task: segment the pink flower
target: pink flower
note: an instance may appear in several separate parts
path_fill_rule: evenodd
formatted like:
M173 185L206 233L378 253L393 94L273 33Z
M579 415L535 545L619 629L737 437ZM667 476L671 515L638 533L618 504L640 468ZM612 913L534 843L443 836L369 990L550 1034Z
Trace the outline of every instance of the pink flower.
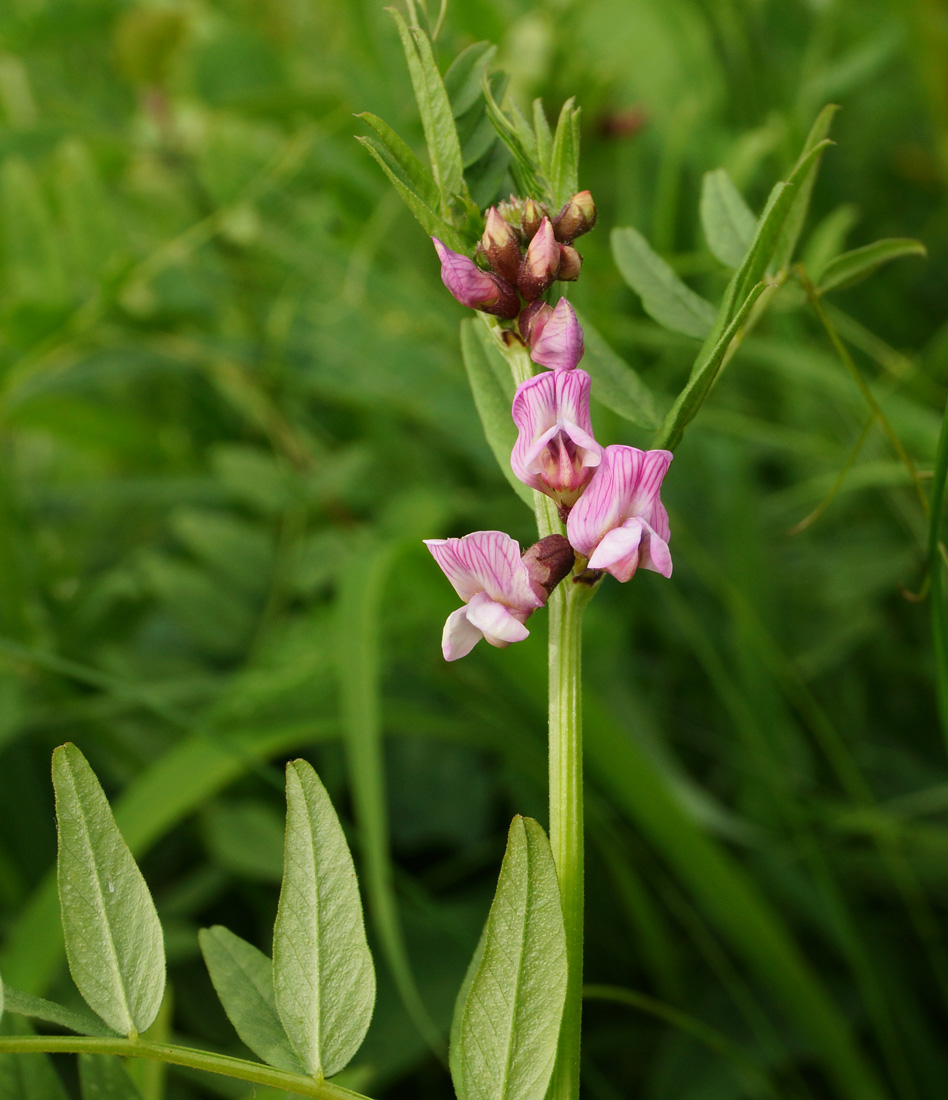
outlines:
M575 550L588 558L588 568L609 572L620 581L630 580L638 567L656 571L669 578L672 572L672 562L668 546L669 532L668 517L659 495L662 482L673 456L666 450L643 451L629 446L607 446L602 454L600 464L588 486L569 514L567 528L569 540Z
M463 305L506 319L516 317L520 310L520 302L516 289L511 285L492 273L481 271L471 259L448 249L438 238L431 237L441 262L441 275L443 283L456 300Z
M533 339L530 351L531 358L536 364L555 370L569 370L574 368L582 358L584 351L584 340L582 330L572 306L562 297L538 333L534 328Z
M502 648L528 637L529 633L523 622L545 602L534 590L527 565L522 561L518 543L504 532L484 531L445 540L424 540L427 547L465 604L447 618L443 632L442 650L446 660L453 661L466 655L483 636L491 646Z
M603 448L593 439L589 405L591 377L582 370L561 370L532 377L518 386L512 408L512 416L520 434L511 454L511 466L516 476L527 485L547 495L568 508L575 503L599 464Z

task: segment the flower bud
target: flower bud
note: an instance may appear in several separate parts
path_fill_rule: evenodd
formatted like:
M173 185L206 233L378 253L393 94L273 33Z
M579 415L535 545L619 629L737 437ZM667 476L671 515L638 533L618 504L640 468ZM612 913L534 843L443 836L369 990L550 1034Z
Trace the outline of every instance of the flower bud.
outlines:
M441 262L441 275L443 283L455 299L463 305L506 319L513 319L520 311L520 301L515 287L492 273L481 271L471 259L450 250L436 238L431 237Z
M561 261L557 278L562 281L576 281L579 277L583 259L576 249L569 245L559 244Z
M523 339L528 346L532 346L539 337L545 324L553 314L553 308L547 303L540 301L536 301L524 308L519 317L519 330Z
M502 200L497 203L497 208L502 218L507 221L513 226L517 226L521 224L523 209L523 200L511 194L507 200Z
M567 243L587 232L595 225L597 214L596 207L590 192L586 190L573 195L554 218L553 225L555 236L558 241Z
M530 577L531 586L535 594L545 603L554 589L572 570L575 558L574 552L567 538L561 535L555 534L541 539L523 553L522 558Z
M552 226L548 218L544 217L536 233L530 243L521 267L519 281L519 289L524 298L530 301L537 299L545 292L556 278L559 270L561 260L559 247L554 237Z
M521 228L526 240L530 241L538 231L547 212L544 206L532 199L528 199L523 202L521 221Z
M488 212L485 229L479 245L492 270L508 282L517 283L521 262L521 255L519 239L516 231L501 215L493 205Z
M534 363L555 370L573 370L584 355L584 339L582 330L572 306L562 297L543 326L539 335L534 338L530 345L530 355Z

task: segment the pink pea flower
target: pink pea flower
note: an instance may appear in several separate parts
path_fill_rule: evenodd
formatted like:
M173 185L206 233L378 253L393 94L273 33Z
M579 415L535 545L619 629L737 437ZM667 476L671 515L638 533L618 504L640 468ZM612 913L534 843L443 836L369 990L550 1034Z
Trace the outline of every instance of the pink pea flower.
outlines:
M667 513L660 499L660 488L673 456L668 450L643 451L633 447L612 445L604 448L599 466L585 491L569 514L567 528L569 540L575 550L588 558L588 568L608 572L622 582L630 580L639 566L671 577L672 563L668 546L669 528Z
M442 649L446 661L456 660L466 655L482 637L491 645L502 648L527 638L530 633L524 624L529 615L546 602L535 591L527 565L522 561L518 543L504 532L483 530L460 538L424 540L427 547L465 604L447 618L443 632Z
M576 502L600 462L602 449L593 437L589 405L591 378L584 370L562 370L535 376L518 385L512 408L512 416L520 434L511 454L511 466L516 476L527 485L551 497L567 510Z
M431 237L441 262L441 275L443 283L456 300L465 306L506 319L516 317L520 311L520 301L516 289L510 284L492 273L481 271L471 259L449 249L437 238Z
M561 298L537 334L535 329L529 355L535 364L554 370L570 370L576 367L584 353L584 339L582 330L572 306L565 298Z

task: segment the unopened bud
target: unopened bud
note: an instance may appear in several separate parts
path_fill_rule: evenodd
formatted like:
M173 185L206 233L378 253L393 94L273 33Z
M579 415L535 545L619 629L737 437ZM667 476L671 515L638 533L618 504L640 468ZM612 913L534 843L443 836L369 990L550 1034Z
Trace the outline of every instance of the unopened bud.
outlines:
M576 281L579 277L582 264L582 258L578 251L570 245L559 244L561 260L557 278L562 281Z
M523 209L523 200L511 194L507 200L503 200L497 203L497 209L501 216L513 226L519 226L521 222Z
M491 207L488 213L484 233L479 244L478 249L486 258L492 270L507 281L515 283L519 276L521 257L519 238L516 231L501 215L495 207Z
M492 273L481 271L471 259L447 248L436 238L432 238L441 263L441 275L443 283L457 301L466 306L505 319L513 319L520 311L520 301L515 287Z
M596 207L590 192L586 190L573 195L554 218L552 222L556 240L567 243L589 231L595 224L597 216Z
M531 347L539 337L544 326L553 314L553 308L547 303L540 301L534 301L521 312L519 319L519 329L525 343Z
M539 229L543 219L548 215L545 207L540 203L528 198L522 205L521 227L526 240L530 242Z
M543 218L537 231L530 243L520 271L519 288L523 297L529 301L535 300L548 289L557 276L561 260L559 247L554 237L552 226L548 218Z
M541 539L522 554L522 559L529 573L531 586L536 595L545 603L554 589L572 570L575 557L573 549L566 537L556 534Z

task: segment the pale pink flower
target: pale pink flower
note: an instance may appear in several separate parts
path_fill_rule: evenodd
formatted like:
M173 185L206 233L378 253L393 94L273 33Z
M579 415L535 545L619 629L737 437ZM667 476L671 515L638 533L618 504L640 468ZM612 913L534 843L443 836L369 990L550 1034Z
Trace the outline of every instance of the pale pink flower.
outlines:
M524 623L531 613L545 603L533 588L529 570L522 560L518 543L504 532L483 530L460 538L424 540L427 547L465 604L447 618L443 632L442 650L446 660L453 661L466 655L483 636L490 645L501 648L528 637L529 632Z
M520 310L520 302L516 289L510 284L492 273L481 271L471 259L449 249L437 238L431 237L441 262L441 275L443 283L456 300L465 306L506 319L516 317Z
M569 541L576 551L588 558L588 569L607 571L621 581L630 580L638 567L655 571L669 578L672 572L672 562L668 546L669 528L667 513L660 499L660 487L673 456L668 450L643 451L630 446L609 446L604 449L599 466L585 491L570 512L567 523Z
M572 306L562 297L538 333L534 334L530 352L531 359L537 364L553 370L569 370L575 368L584 354L584 339L582 330Z
M587 373L579 369L540 374L518 385L511 413L520 434L511 454L511 466L516 476L527 485L547 495L568 508L577 500L599 464L602 449L593 437L589 404L591 380Z

